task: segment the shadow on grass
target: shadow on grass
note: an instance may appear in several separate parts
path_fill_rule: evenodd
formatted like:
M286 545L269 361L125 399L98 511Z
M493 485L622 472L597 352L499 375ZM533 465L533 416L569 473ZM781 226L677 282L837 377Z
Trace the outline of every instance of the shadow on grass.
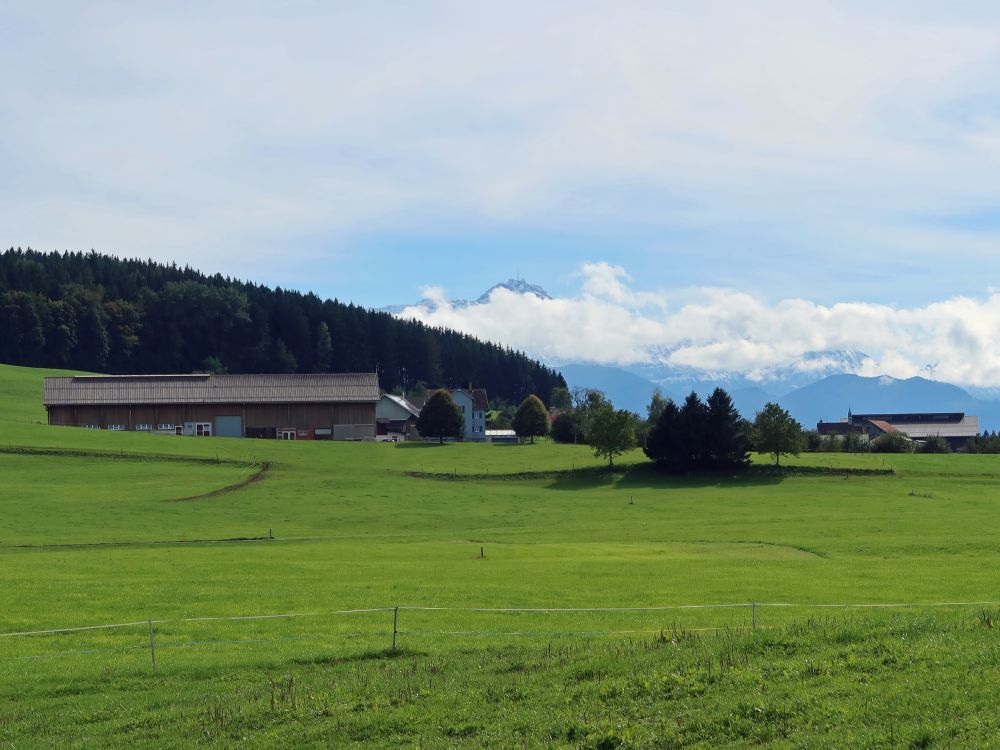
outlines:
M634 488L679 487L742 487L775 485L786 479L796 477L840 477L846 479L853 477L886 477L895 475L891 469L870 469L794 466L752 465L741 470L730 470L718 472L692 472L681 474L671 474L663 472L650 463L634 465L627 470L616 483L617 487L624 489Z
M659 470L651 463L640 463L570 469L538 471L487 473L453 471L449 472L428 472L411 470L396 473L409 477L434 481L475 482L487 481L496 482L539 481L553 480L547 487L558 490L573 490L615 485L620 488L652 488L724 486L729 487L774 485L790 477L811 477L894 476L893 469L870 469L794 466L768 466L752 465L741 470L729 470L722 472L692 472L681 474L669 474Z
M367 651L356 654L335 656L331 655L308 658L301 658L291 659L295 663L305 665L324 665L333 666L342 664L389 660L404 657L428 656L426 652L400 648L395 649L388 648Z

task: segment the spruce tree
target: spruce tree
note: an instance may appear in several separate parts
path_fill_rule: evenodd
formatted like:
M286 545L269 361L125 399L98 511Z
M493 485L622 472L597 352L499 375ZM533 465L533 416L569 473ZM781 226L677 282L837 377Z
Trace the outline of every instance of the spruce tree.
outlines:
M721 388L716 388L707 400L706 427L706 442L710 468L725 469L742 467L749 464L748 442L743 419L736 408L729 394Z
M648 435L644 451L647 456L654 461L659 469L670 472L679 472L686 471L689 467L687 452L681 429L680 411L674 401L668 399L655 424Z

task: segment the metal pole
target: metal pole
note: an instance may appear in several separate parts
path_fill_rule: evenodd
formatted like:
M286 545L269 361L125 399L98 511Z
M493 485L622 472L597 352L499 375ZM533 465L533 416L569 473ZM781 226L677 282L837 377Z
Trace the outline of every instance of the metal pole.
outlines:
M150 619L148 623L149 629L149 640L151 657L152 667L152 671L156 673L156 666L155 643L153 622Z
M394 609L393 625L392 640L392 650L396 651L397 635L398 631L397 627L398 623L398 614L399 608L397 605Z
M757 621L757 615L756 602L752 600L752 630L756 631Z

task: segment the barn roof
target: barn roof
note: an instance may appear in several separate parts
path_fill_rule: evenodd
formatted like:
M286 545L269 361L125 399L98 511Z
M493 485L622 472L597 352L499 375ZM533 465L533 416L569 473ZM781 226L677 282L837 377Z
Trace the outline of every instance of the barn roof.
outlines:
M376 373L340 373L336 374L159 375L82 376L45 378L44 405L94 405L280 403L376 402L381 394Z

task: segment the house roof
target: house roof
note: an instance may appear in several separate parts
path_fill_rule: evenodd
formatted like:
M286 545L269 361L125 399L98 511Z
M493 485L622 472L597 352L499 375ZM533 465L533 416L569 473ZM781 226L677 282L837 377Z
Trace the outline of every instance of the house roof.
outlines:
M420 411L417 407L405 398L393 394L385 393L382 397L390 400L402 408L406 410L414 417L419 417Z
M456 389L455 393L460 391L469 394L472 399L473 407L478 410L488 410L488 399L486 389Z
M252 403L302 403L377 402L381 394L376 373L339 373L331 374L165 375L135 375L56 377L45 379L44 405L106 405Z
M899 430L894 426L888 422L881 420L872 419L867 421L884 433L898 432Z

